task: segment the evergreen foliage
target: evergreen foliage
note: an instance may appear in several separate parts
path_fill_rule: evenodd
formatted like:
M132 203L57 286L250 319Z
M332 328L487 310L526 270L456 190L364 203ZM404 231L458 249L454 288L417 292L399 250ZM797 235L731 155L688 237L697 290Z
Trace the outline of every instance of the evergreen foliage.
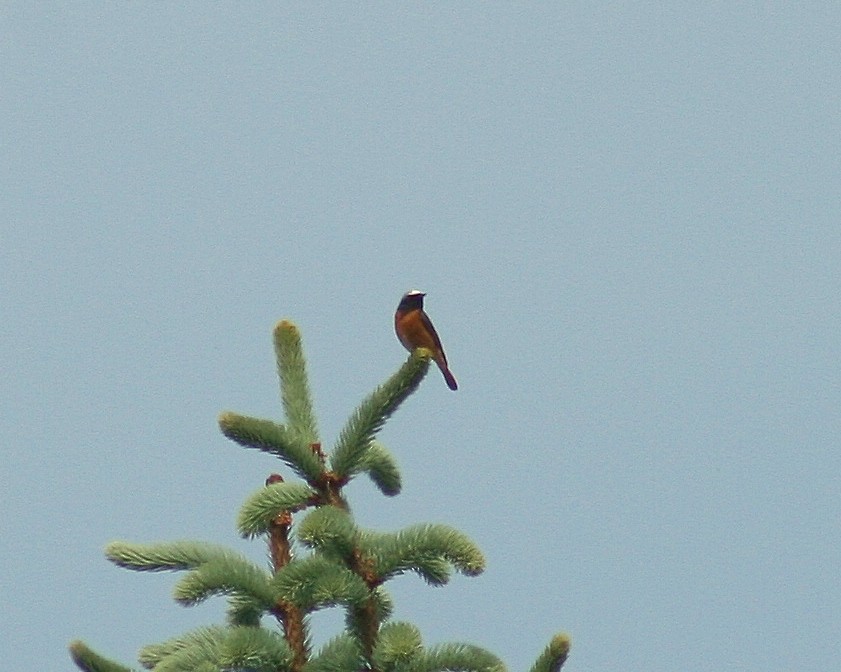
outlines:
M272 564L265 570L239 554L219 546L191 541L149 544L114 541L106 547L106 557L119 566L138 571L185 571L173 590L176 602L190 606L217 595L227 596L227 624L198 629L162 643L145 646L138 655L141 666L160 672L436 672L441 671L504 672L504 664L490 652L469 644L452 643L425 648L418 628L410 623L389 621L393 606L383 584L396 576L413 571L431 585L446 584L454 570L470 577L483 572L485 561L480 549L461 532L443 525L416 525L394 533L375 532L356 526L342 490L356 475L367 474L384 495L393 496L400 492L400 474L393 456L375 437L384 424L427 375L431 353L423 349L414 351L403 366L356 408L329 455L322 451L310 393L299 330L289 320L275 326L274 341L286 425L225 411L218 420L224 435L242 445L278 456L301 480L289 483L274 473L265 486L246 499L236 523L242 537L266 536ZM310 639L308 615L327 607L340 607L346 612L346 631L313 652ZM70 645L71 658L82 671L93 672L129 672L128 668L102 657L77 640ZM558 672L570 649L567 635L555 635L530 672ZM273 617L281 629L264 628L262 617Z

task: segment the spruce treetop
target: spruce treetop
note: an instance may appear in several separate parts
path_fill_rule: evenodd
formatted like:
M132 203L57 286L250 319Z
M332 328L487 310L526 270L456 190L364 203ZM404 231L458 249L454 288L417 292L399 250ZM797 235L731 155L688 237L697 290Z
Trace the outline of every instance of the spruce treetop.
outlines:
M114 540L106 548L106 557L119 566L138 571L176 571L184 573L174 587L174 600L183 605L194 605L214 596L223 596L228 604L226 623L201 628L161 643L144 646L138 655L141 666L160 672L359 672L429 672L453 670L468 672L504 672L505 666L494 654L471 644L456 643L425 647L416 625L391 620L392 603L384 585L396 576L413 572L432 585L446 585L454 571L471 577L482 573L486 563L480 550L466 535L445 525L415 525L394 533L379 533L357 526L344 493L345 486L357 476L365 473L384 496L396 496L401 490L400 472L392 454L375 438L383 425L424 379L434 354L423 347L412 351L405 363L354 410L330 451L323 450L313 407L298 327L284 319L274 328L274 343L285 423L228 412L218 416L222 434L244 447L257 449L281 459L288 474L274 474L244 502L237 518L238 532L245 538L265 537L271 560L268 567L260 567L238 553L219 546L193 541L146 544ZM345 630L314 651L308 615L328 607L339 607L345 612ZM131 669L100 655L78 640L69 646L75 665L87 672L125 672ZM557 672L569 653L569 637L557 634L535 662L530 672Z

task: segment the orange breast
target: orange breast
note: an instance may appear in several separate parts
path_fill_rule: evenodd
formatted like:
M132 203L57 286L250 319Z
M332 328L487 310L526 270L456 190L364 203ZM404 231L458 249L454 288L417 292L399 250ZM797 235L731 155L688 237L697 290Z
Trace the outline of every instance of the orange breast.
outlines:
M402 314L398 313L395 317L395 330L400 341L406 349L411 351L420 347L427 348L437 355L441 349L440 342L434 330L425 318L422 310L413 310Z

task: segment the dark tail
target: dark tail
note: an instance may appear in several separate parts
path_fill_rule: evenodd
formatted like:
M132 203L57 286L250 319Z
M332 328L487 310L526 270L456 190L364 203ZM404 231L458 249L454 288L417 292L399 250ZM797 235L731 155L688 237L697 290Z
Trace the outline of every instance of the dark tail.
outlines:
M458 385L456 380L454 376L447 366L439 364L439 367L443 375L447 385L449 389L454 391L458 389Z

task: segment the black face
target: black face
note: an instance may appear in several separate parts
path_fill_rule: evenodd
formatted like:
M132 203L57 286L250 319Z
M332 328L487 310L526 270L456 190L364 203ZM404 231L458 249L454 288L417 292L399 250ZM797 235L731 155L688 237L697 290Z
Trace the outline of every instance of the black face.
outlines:
M397 310L404 311L418 309L422 309L424 294L417 293L419 294L407 294L403 296Z

